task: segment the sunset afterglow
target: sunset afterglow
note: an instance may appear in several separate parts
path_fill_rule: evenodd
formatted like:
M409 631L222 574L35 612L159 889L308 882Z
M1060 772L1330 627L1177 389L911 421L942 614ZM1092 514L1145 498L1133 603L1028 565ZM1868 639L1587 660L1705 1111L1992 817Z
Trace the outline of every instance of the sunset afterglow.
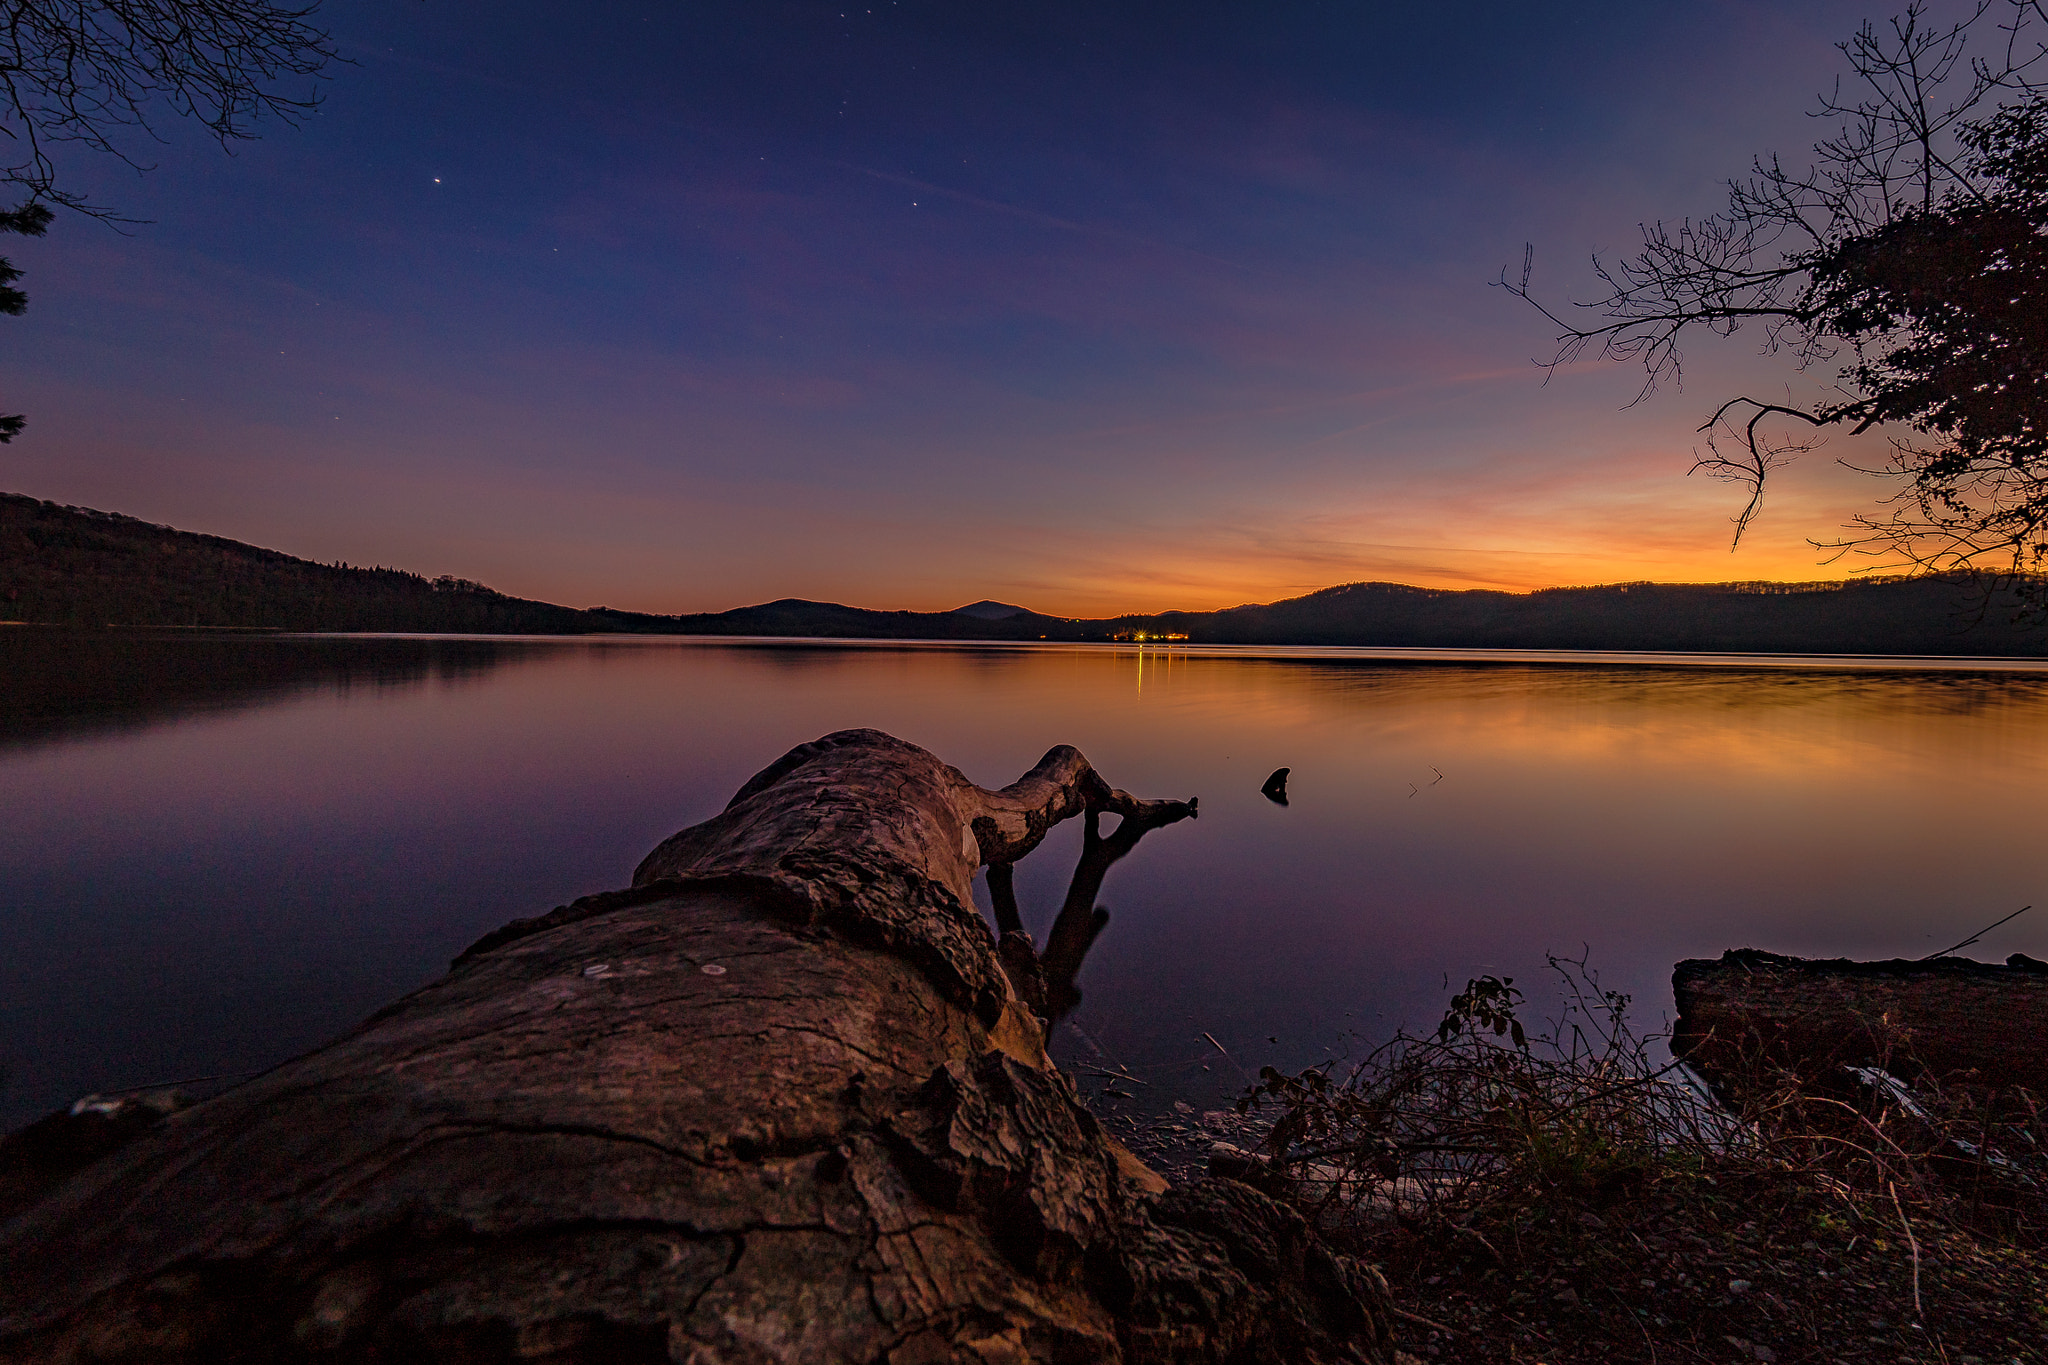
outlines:
M940 7L607 10L575 18L531 7L480 27L472 14L383 0L331 15L348 67L301 130L275 129L232 159L181 129L148 177L82 159L79 185L146 223L121 232L76 220L15 249L34 307L7 327L11 407L31 414L0 487L272 546L311 559L397 565L568 604L694 612L793 595L890 608L945 609L983 596L1065 615L1233 605L1359 580L1515 588L1635 580L1819 579L1855 570L1812 549L1884 489L1834 465L1861 445L1841 440L1789 469L1741 551L1728 550L1735 490L1686 475L1703 416L1724 393L1814 387L1749 334L1689 351L1685 384L1631 406L1641 374L1589 363L1543 377L1552 329L1489 282L1533 244L1539 283L1561 300L1587 292L1589 251L1627 248L1643 215L1708 212L1754 150L1810 143L1805 109L1862 11L1834 2L1788 12L1722 3L1653 14L1622 4L1403 11L1050 5L1010 19Z

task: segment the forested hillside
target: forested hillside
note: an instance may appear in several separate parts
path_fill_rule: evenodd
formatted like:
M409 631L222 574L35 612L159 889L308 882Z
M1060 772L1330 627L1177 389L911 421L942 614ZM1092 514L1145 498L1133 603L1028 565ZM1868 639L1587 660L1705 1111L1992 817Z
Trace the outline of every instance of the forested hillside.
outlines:
M1846 583L1627 584L1514 592L1420 588L1388 583L1350 584L1271 604L1089 620L1057 617L987 602L948 612L881 611L793 598L714 613L671 616L562 606L506 596L476 583L391 569L321 564L215 536L183 532L120 515L0 494L0 619L37 623L385 632L578 634L614 632L878 639L1106 641L1138 635L1184 637L1189 643L1998 656L2048 655L2048 627L2019 618L2017 595L1958 576L1852 580Z
M1991 590L1963 576L1928 576L1825 583L1633 584L1548 589L1527 593L1440 590L1381 583L1347 585L1280 602L1218 611L1121 618L1117 629L1185 633L1193 641L1227 643L1370 644L1389 646L2011 656L2048 654L2048 632L2040 623L2017 620L2018 599L2010 589Z
M1634 584L1550 589L1527 593L1430 589L1383 583L1348 584L1272 604L1088 620L1051 617L1025 611L996 620L951 613L884 612L792 599L718 613L675 618L676 628L696 634L879 638L1102 641L1138 637L1184 639L1191 644L1300 645L1794 653L2025 656L2048 654L2048 627L2019 619L2016 594L1958 577L1922 577L1811 584Z
M476 583L391 569L316 563L216 536L189 533L119 515L0 493L0 620L63 624L273 628L290 630L464 633L578 633L674 629L666 618L603 610L585 611L506 596Z

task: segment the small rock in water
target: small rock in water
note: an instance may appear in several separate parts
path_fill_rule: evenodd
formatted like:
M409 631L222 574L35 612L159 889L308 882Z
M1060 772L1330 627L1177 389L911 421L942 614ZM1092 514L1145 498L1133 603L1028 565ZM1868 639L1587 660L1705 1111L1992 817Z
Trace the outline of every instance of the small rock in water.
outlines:
M703 974L711 976L721 976L727 974L727 968L719 964L713 963L702 966L700 970Z

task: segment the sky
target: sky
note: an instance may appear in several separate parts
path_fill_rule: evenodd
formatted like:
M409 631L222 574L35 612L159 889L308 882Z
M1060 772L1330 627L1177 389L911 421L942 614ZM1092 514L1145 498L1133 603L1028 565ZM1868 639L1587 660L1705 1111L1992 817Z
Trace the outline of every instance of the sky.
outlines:
M1137 3L467 3L463 0L328 0L319 13L342 55L299 128L270 124L230 156L188 127L134 146L143 174L75 147L59 149L66 184L143 221L122 229L74 216L4 247L32 300L26 317L0 320L0 407L29 415L27 434L0 450L0 488L248 541L305 557L468 577L522 597L661 612L706 611L790 596L929 611L990 597L1061 615L1226 607L1362 580L1512 589L1620 581L1816 580L1856 570L1814 549L1888 488L1841 465L1879 447L1840 435L1782 473L1761 519L1731 552L1735 489L1687 474L1701 422L1724 396L1812 394L1816 382L1744 334L1687 348L1684 382L1636 403L1642 374L1599 361L1544 375L1554 328L1491 282L1533 247L1538 292L1559 302L1592 293L1589 254L1626 251L1644 220L1708 213L1755 152L1803 153L1825 129L1806 113L1841 68L1833 45L1879 11L1840 2L1405 6L1364 0Z

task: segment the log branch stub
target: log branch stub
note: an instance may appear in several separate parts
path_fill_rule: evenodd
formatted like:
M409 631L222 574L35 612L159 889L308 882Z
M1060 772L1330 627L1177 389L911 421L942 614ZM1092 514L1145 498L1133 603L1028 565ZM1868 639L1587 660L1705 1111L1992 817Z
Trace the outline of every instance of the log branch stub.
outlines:
M1098 808L1144 821L1179 803L1137 803L1107 787L1073 749L1056 749L1019 784L989 794L922 750L876 731L844 731L796 749L748 783L723 813L662 843L624 891L590 897L485 937L437 980L319 1050L153 1123L0 1217L0 1363L187 1365L225 1361L776 1365L1019 1365L1027 1361L1280 1365L1390 1361L1388 1295L1372 1271L1329 1251L1299 1216L1248 1187L1214 1180L1167 1192L1104 1132L1054 1066L966 891L986 848L1019 857L1056 819Z

